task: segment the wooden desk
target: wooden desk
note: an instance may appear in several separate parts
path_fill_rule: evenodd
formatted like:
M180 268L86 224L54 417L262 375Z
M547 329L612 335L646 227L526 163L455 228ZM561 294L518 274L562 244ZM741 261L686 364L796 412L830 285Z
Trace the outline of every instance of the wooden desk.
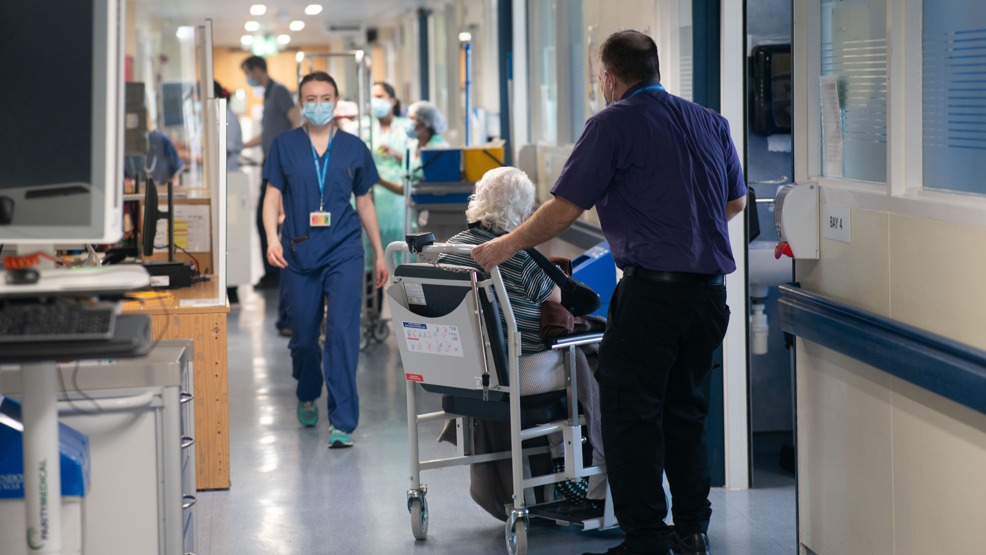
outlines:
M215 281L197 283L188 288L168 290L175 297L166 301L147 301L140 305L130 304L124 306L124 314L145 314L151 317L152 339L192 339L194 343L194 388L197 490L229 489L230 485L227 350L227 328L226 317L230 305L204 307L194 306L181 306L181 300L218 298L219 292ZM223 289L221 298L225 299L226 293Z

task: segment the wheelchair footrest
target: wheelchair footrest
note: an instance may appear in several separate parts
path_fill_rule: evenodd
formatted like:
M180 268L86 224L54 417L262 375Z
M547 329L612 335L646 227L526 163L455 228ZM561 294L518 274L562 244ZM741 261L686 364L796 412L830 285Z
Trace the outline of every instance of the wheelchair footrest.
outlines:
M528 427L551 422L564 418L566 413L566 391L556 391L543 394L521 397L521 427ZM510 406L509 399L502 401L484 401L480 399L450 395L444 395L442 401L442 407L445 412L469 417L501 422L510 422Z
M535 517L581 525L587 520L603 518L604 514L604 508L590 505L575 505L566 501L535 506L529 508L529 513L531 517Z

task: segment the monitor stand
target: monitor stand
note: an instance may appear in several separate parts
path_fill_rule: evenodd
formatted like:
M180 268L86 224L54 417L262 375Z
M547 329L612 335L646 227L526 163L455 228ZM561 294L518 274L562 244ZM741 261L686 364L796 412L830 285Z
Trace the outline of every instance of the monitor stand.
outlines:
M23 443L24 493L26 513L26 537L29 548L36 553L61 553L61 480L57 400L58 384L57 360L71 360L143 356L151 349L149 316L137 315L126 325L116 324L113 339L104 341L8 344L0 347L0 361L21 362ZM147 289L151 278L141 266L126 267L94 267L63 269L42 269L38 282L29 284L8 284L5 270L0 281L0 299L63 296L117 296L127 291ZM35 250L52 252L55 245L38 245Z

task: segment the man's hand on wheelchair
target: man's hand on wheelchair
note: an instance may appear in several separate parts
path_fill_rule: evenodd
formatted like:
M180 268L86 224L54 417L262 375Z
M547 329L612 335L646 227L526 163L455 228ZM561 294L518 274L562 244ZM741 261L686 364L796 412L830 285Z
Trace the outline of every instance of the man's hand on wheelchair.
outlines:
M512 257L516 251L512 249L508 242L509 236L503 236L477 246L472 249L472 257L487 273L491 272L493 268L501 264Z

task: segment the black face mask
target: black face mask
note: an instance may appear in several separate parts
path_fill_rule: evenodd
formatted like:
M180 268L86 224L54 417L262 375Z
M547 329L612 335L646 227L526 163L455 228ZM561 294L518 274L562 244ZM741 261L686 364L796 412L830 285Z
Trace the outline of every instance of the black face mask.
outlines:
M562 291L562 305L576 316L581 316L595 312L601 307L601 301L598 294L589 286L565 274L562 270L552 263L541 253L534 248L524 249L532 259ZM469 229L481 228L499 237L507 234L508 232L494 230L484 226L479 221L468 224Z

